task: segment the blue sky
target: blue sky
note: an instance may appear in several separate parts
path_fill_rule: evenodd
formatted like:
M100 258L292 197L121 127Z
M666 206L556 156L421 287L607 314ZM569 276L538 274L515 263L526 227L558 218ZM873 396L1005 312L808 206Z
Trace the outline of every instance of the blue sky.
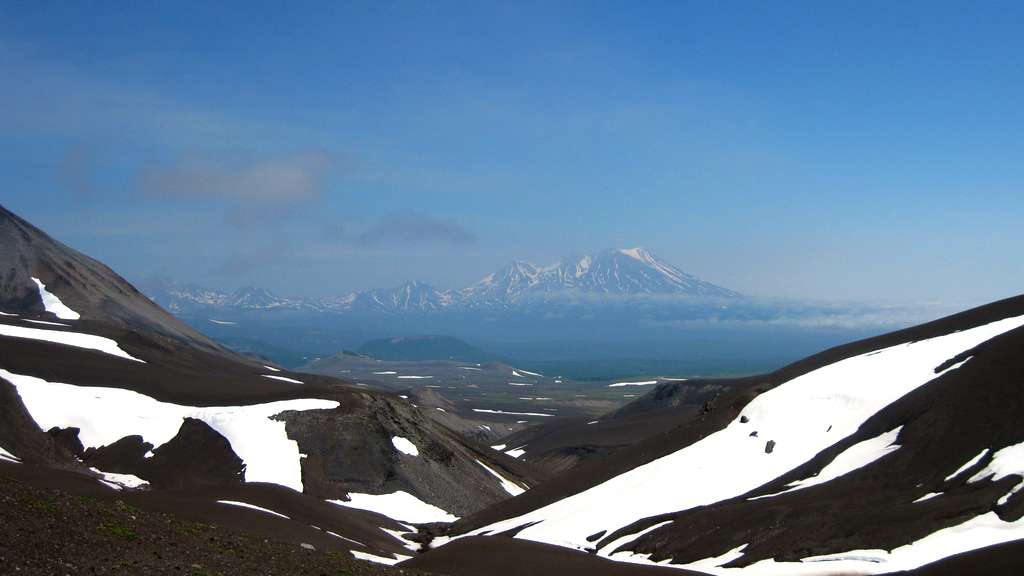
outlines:
M294 295L327 295L421 279L443 288L464 286L514 258L545 262L605 248L641 245L689 272L749 294L774 297L972 304L1019 293L1024 285L1024 193L1024 42L1018 28L1024 5L1008 2L547 2L289 3L288 10L226 2L217 7L177 2L113 8L113 3L7 3L0 7L0 201L67 243L101 259L134 281L153 273L227 289L251 283Z

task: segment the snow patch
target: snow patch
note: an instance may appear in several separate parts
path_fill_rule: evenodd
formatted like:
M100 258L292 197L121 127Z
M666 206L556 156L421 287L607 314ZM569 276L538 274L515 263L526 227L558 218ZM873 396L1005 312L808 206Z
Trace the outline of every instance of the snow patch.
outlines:
M338 408L339 402L315 399L299 399L244 406L200 407L162 402L134 391L116 388L75 386L70 384L52 383L36 377L14 374L0 368L0 376L14 384L32 418L44 430L57 426L64 428L74 426L80 429L79 437L85 447L97 447L109 444L125 436L138 434L155 446L163 445L175 436L186 417L202 420L226 438L235 452L246 465L246 481L251 482L268 482L303 491L298 444L286 436L285 423L270 418L287 410L299 411Z
M46 311L52 313L60 319L65 320L76 320L80 319L80 314L66 306L57 296L46 290L46 286L37 278L33 277L32 280L36 283L40 297Z
M209 319L209 322L219 325L227 325L232 326L238 324L235 322L229 321L225 321L213 319Z
M497 445L489 446L493 449L497 451L501 451L505 449L506 448L506 444L501 444Z
M130 474L124 474L104 472L96 468L90 468L90 470L102 476L105 485L113 487L120 490L129 489L135 489L144 486L150 485L146 480Z
M962 466L950 475L945 478L946 483L947 482L958 476L962 473L971 468L981 461L990 450L987 448Z
M397 491L390 494L377 495L353 493L349 494L350 501L336 500L327 500L331 503L340 506L365 510L381 514L393 519L418 524L437 522L456 522L459 518L440 508L422 501L415 496L403 491Z
M492 475L499 480L503 489L512 496L516 496L525 492L525 489L518 485L508 480L494 470L478 460L474 460L483 468Z
M134 361L144 363L144 361L132 356L119 347L118 343L111 339L105 337L75 332L30 328L0 324L0 335L5 336L45 341L97 351Z
M292 383L299 384L303 384L305 383L299 380L281 376L273 375L262 375L262 377Z
M275 372L280 372L281 370L277 368L268 365L264 365L263 367L268 370Z
M394 446L398 451L411 456L418 456L419 454L418 448L410 441L403 437L396 436L391 439Z
M929 493L913 501L912 503L917 503L922 502L944 494L941 492L932 492L934 493Z
M268 509L254 505L245 502L228 500L218 500L217 503L246 508L269 514L290 520L290 517Z
M483 409L472 409L472 411L480 413L487 413L498 414L511 415L532 416L536 416L549 417L553 415L549 414L537 413L513 412L508 412L499 410Z
M794 488L785 492L798 490L826 483L869 464L894 451L900 447L895 442L902 428L902 426L871 439L860 442L848 448L838 455L815 476L788 484Z
M4 447L0 447L0 461L8 461L14 463L21 463L21 460L17 457L3 448Z
M651 381L628 382L622 382L611 384L607 387L614 387L637 386L643 386L657 384L659 380L649 380Z
M1024 315L933 338L893 346L824 366L781 384L752 400L730 425L685 448L631 470L584 491L522 515L485 526L468 534L495 533L527 525L516 537L534 541L582 549L589 547L586 537L603 529L610 533L641 519L714 503L746 493L802 465L827 448L855 433L867 419L903 396L935 379L934 367L1002 333L1024 325ZM894 430L848 452L822 479L842 473L890 448ZM750 425L739 422L741 418L755 422L761 434L757 441L749 437ZM763 438L776 441L772 454L765 454ZM943 550L935 559L954 553ZM604 548L598 554L607 555L612 549Z
M408 375L401 375L396 377L399 379L431 379L434 377L432 376L428 376Z
M993 483L1008 476L1024 477L1024 443L1014 445L997 450L988 465L970 478L968 484L989 478ZM998 500L997 504L1001 506L1006 504L1009 498L1024 488L1024 481L1020 481L1013 489Z
M407 556L399 554L395 554L395 558L387 558L355 550L350 550L351 554L357 559L388 565L393 565L408 559L412 559L412 556Z

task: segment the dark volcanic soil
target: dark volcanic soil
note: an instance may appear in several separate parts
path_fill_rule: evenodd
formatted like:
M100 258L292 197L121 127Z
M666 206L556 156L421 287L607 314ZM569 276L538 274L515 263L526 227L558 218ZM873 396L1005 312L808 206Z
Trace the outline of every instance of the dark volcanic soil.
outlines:
M214 525L185 520L172 515L142 510L120 500L104 500L70 494L62 491L37 488L0 475L0 573L32 575L98 574L107 575L188 575L192 576L237 575L395 575L412 576L424 573L409 569L398 569L356 560L341 551L308 550L297 545L230 530Z
M569 576L703 576L703 573L673 568L632 564L614 561L566 548L504 537L467 537L425 554L406 561L401 565L411 568L434 570L443 570L452 576L535 576L546 575Z

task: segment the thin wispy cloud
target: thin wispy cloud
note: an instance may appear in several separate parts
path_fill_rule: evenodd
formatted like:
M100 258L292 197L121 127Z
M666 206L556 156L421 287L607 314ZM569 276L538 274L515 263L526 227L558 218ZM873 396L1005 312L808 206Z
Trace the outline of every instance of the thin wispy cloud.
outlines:
M322 152L307 152L246 162L232 162L199 155L188 156L168 165L147 165L140 174L140 183L145 193L155 196L191 200L215 199L272 204L291 204L316 199L322 192L331 163L330 157Z
M469 245L477 242L478 238L474 232L451 218L439 218L431 215L410 213L391 216L382 220L357 236L356 243L363 246L407 245L424 243L458 245Z
M206 155L189 155L169 164L150 164L141 169L138 180L140 191L151 197L184 201L219 201L227 204L229 221L238 224L282 216L292 209L318 200L324 191L334 162L328 154L320 151L314 151L243 161L233 161Z

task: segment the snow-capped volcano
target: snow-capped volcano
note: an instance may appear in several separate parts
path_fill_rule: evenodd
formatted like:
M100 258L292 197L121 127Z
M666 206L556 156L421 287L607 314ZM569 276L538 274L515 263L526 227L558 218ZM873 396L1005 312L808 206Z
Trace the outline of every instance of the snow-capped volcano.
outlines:
M530 262L515 261L482 279L477 283L460 291L459 296L462 301L479 305L491 303L506 304L514 301L537 286L544 269Z
M246 287L229 294L192 286L181 287L162 281L146 283L146 291L155 301L177 313L219 309L243 311L286 309L319 312L373 311L393 313L412 312L436 312L451 309L512 308L532 297L544 299L557 295L626 296L668 295L713 298L737 298L738 293L703 280L659 259L643 248L607 250L577 258L569 258L549 266L541 266L527 261L514 261L471 285L457 290L441 290L419 281L408 282L394 288L379 288L332 298L290 298L278 296L262 288Z
M545 290L574 290L585 293L624 295L667 294L737 298L738 293L702 280L658 259L642 247L624 249L608 250L570 262L562 263L545 271L541 285Z
M626 296L657 295L672 295L729 298L739 297L738 293L700 279L658 259L642 247L623 249L614 249L563 261L546 267L526 262L517 261L486 277L475 285L460 292L463 302L473 306L490 304L511 305L528 295L548 295L562 293Z
M364 311L436 311L451 305L451 297L449 293L440 291L425 283L417 281L412 281L390 289L376 289L356 294L349 307L353 310Z

